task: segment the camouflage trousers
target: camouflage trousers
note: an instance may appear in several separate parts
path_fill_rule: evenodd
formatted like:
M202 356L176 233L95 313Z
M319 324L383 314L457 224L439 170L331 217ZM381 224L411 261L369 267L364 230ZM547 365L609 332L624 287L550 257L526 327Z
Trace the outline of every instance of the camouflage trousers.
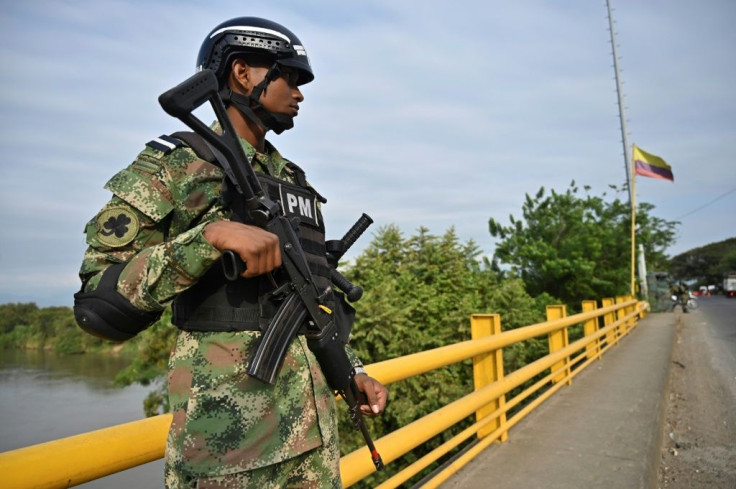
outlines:
M339 470L339 447L336 440L331 436L333 442L316 448L288 460L249 471L221 476L207 477L190 477L175 470L167 464L165 470L165 485L167 489L303 489L342 489L342 485Z

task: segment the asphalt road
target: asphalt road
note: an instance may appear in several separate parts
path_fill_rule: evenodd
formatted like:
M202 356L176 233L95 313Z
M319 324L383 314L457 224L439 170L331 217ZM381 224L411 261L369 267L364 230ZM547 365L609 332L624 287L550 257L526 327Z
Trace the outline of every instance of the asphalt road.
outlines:
M736 299L714 296L699 298L700 308L684 315L678 310L671 314L676 325L676 337L670 370L668 399L662 437L661 461L658 473L658 487L662 489L736 489L736 377Z
M736 298L727 298L722 296L698 297L700 307L692 313L692 317L688 318L693 325L703 327L703 339L708 346L714 371L731 390L736 399Z

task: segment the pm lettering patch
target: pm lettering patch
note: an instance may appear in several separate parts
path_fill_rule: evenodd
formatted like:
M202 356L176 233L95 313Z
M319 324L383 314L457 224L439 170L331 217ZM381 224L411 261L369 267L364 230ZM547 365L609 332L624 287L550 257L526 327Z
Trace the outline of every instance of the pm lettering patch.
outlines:
M319 221L317 211L317 200L314 194L306 190L296 187L291 186L287 187L280 184L279 189L280 201L283 214L289 217L299 217L302 223L309 224L319 228Z

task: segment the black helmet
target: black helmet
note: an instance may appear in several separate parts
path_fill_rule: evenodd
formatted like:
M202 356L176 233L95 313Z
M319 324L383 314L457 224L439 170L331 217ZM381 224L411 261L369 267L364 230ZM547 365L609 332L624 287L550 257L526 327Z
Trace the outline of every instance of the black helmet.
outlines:
M297 85L306 84L314 79L310 63L305 49L299 39L289 30L277 23L265 19L254 17L239 17L221 23L210 32L201 47L197 59L197 71L204 69L211 69L216 73L218 80L223 81L233 57L251 54L269 58L276 64L296 68L299 74Z

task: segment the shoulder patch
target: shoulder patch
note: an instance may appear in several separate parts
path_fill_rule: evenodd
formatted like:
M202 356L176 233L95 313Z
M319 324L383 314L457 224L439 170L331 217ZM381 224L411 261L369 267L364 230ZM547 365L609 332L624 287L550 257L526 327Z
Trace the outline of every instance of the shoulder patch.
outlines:
M184 145L182 141L167 135L162 135L161 137L155 138L147 143L146 142L146 146L150 147L157 150L162 151L165 155L168 154L175 149Z
M161 163L154 159L150 157L146 157L145 155L139 155L139 157L133 162L132 167L140 171L150 174L154 174L158 172L161 168Z
M126 245L134 239L140 228L140 223L136 214L129 209L124 207L113 207L103 211L96 217L96 236L100 243L113 248Z

